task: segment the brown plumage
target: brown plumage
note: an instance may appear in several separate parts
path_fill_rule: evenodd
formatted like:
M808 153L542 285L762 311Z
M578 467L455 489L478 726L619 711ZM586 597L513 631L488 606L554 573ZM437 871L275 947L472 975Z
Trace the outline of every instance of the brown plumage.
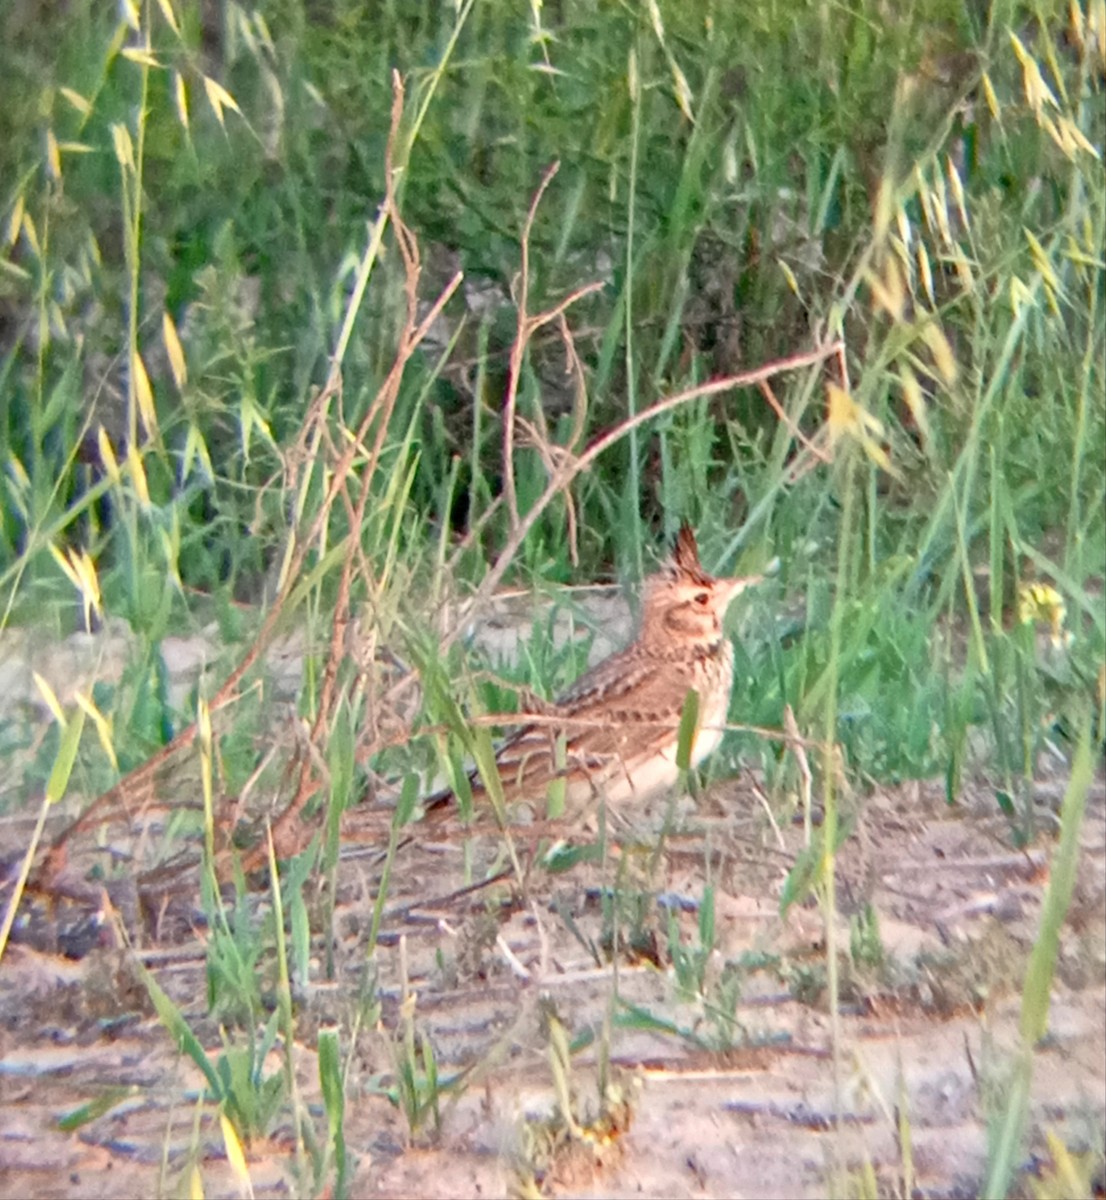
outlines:
M553 781L565 779L566 817L591 811L601 798L616 806L643 799L677 782L676 760L679 722L690 689L699 695L699 717L690 757L695 766L721 742L735 668L732 643L723 635L723 619L731 601L760 577L715 579L701 568L694 532L685 524L679 533L671 562L659 573L646 579L640 628L633 643L592 667L552 704L542 706L541 718L522 725L501 744L495 758L507 802L528 801L542 805ZM441 809L453 798L448 789L429 798L426 810ZM472 773L473 797L479 802L485 791L478 774Z

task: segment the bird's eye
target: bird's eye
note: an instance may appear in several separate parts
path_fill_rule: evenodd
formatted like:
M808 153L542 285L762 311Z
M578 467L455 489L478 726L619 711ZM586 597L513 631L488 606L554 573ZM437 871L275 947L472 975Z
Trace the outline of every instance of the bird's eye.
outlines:
M694 602L701 607L708 607L710 599L709 593L705 591L701 591L695 595Z

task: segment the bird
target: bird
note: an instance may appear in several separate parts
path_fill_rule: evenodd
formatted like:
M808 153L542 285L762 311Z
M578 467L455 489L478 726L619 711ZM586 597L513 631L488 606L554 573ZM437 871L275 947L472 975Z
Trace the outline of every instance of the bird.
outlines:
M691 691L697 693L697 719L690 746L689 765L698 766L722 741L734 676L734 650L722 627L730 603L762 577L716 578L702 568L694 530L685 522L679 529L672 556L661 570L645 580L640 624L632 643L594 665L553 702L535 702L523 721L497 748L495 766L506 804L541 802L563 781L563 816L570 821L594 811L599 801L605 801L616 815L674 786L679 778L678 749L681 720ZM452 788L444 788L424 800L424 814L440 813L456 799ZM468 776L475 806L487 795L487 784L475 767Z

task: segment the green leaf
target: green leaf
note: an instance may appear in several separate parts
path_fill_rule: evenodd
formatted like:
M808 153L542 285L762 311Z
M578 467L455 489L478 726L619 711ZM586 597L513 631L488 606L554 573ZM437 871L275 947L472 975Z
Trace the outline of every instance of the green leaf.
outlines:
M63 1132L73 1132L92 1121L102 1116L123 1101L140 1093L138 1086L113 1086L106 1088L100 1096L80 1106L57 1120L57 1128Z
M445 763L449 785L457 800L459 814L462 821L470 821L473 811L473 796L470 776L462 761L462 755L457 743L458 739L451 734L448 740Z
M226 1094L218 1073L202 1046L188 1025L180 1011L158 984L151 974L141 964L137 964L156 1012L180 1050L191 1059L204 1076L215 1102L224 1102Z
M318 1060L320 1084L331 1134L335 1138L340 1135L344 1121L344 1093L342 1080L337 1031L333 1029L324 1029L319 1032L318 1045Z
M676 760L678 768L682 771L688 771L691 766L691 757L699 720L700 698L697 689L691 688L687 693L682 707L678 731L677 751Z
M473 729L473 754L476 765L497 819L501 826L507 826L506 800L503 785L498 769L495 749L488 727L478 726Z
M567 791L567 738L563 731L556 736L554 747L554 762L557 773L547 786L547 800L546 815L548 820L556 820L562 817L565 811Z
M715 914L714 891L713 885L707 885L704 891L703 899L700 906L699 921L700 944L703 949L709 951L713 949L715 937Z
M821 878L824 855L822 838L819 834L813 838L810 845L803 848L797 856L794 864L789 872L780 895L779 908L781 918L785 916L791 906L805 897Z
M84 709L78 708L63 730L57 755L50 773L46 788L47 801L52 804L60 800L66 792L76 757L85 719Z
M320 1030L318 1042L319 1078L337 1165L337 1174L333 1189L334 1200L343 1200L347 1195L348 1154L344 1136L344 1092L337 1031L333 1029Z
M289 908L291 931L291 947L295 976L303 981L310 977L310 924L307 908L301 891L297 889L291 898Z
M328 764L330 772L331 796L340 812L348 806L352 795L355 758L355 735L348 705L344 705L333 724L328 744Z
M811 840L811 844L800 851L782 889L779 905L781 917L786 915L787 910L796 902L801 900L823 881L825 856L823 835L820 830ZM851 833L855 821L851 818L840 822L836 830L834 853L838 852Z
M393 820L393 827L398 830L404 828L411 820L414 813L419 796L420 788L420 781L417 774L411 773L405 776L400 796Z
M594 843L574 845L558 842L541 859L544 869L552 873L565 873L581 863L597 863L603 860L603 849L601 845Z

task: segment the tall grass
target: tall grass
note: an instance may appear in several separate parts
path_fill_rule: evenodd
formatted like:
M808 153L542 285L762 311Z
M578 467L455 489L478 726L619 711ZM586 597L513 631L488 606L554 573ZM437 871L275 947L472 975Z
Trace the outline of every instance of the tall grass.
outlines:
M446 682L428 692L447 760L464 742L457 627L426 652L432 606L466 594L483 603L500 584L639 577L683 518L693 520L715 568L780 559L778 579L738 651L738 718L751 726L796 725L822 743L826 829L816 882L833 932L836 772L867 780L944 775L954 803L964 771L987 764L1017 840L1035 837L1031 785L1039 754L1070 737L1103 675L1106 619L1089 583L1106 571L1104 144L1105 11L1099 0L1054 11L1017 3L985 11L929 0L891 16L878 4L562 6L298 4L69 4L63 21L17 0L0 16L0 490L0 628L123 619L134 636L133 662L116 687L80 698L100 738L83 737L76 775L94 792L196 741L195 709L172 711L164 685L163 639L216 619L237 663L205 700L213 715L233 704L239 732L263 720L264 649L282 628L309 631L301 713L309 731L269 839L255 826L244 871L302 853L334 881L341 816L357 791L357 759L404 785L403 816L390 831L388 870L435 747L409 742L412 684L391 674L395 661L419 661ZM336 1043L326 1043L328 1143L320 1158L348 1185ZM54 802L68 785L79 726L62 720L38 769ZM412 1111L438 1110L432 1053L414 1054L414 1025L405 1032ZM253 740L224 732L224 771L241 782L266 768ZM780 783L792 765L749 735L728 746ZM208 815L206 865L226 882L234 854ZM280 1034L292 1045L288 952L280 940ZM291 904L292 963L308 961L303 899ZM496 712L503 692L476 681L475 703ZM1007 1180L1014 1116L992 1178ZM374 939L386 904L387 870L373 909ZM549 677L515 681L548 693ZM311 843L315 810L328 833Z

